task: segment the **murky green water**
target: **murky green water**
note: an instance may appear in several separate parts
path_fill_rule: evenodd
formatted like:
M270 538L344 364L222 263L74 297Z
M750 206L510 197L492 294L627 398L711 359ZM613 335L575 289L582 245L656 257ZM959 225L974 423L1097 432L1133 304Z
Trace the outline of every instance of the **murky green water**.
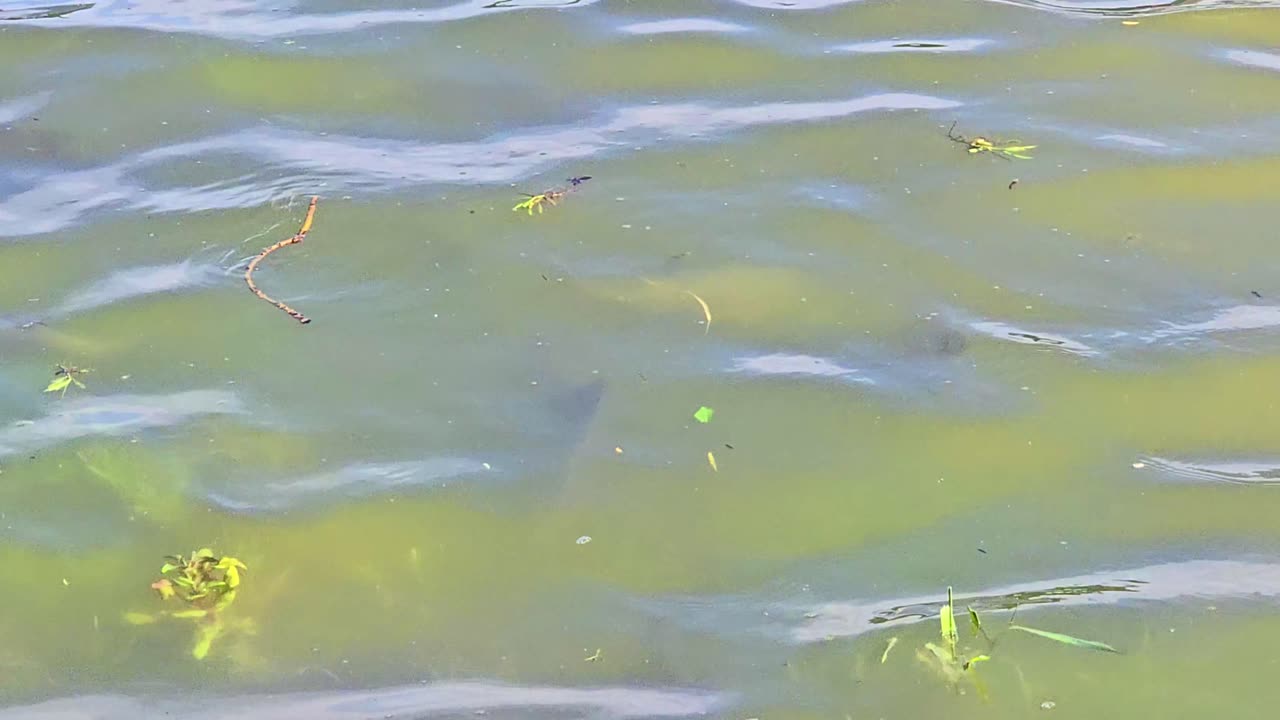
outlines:
M1280 641L1280 264L1274 251L1280 159L1280 7L1272 1L1126 2L746 0L407 3L114 0L81 6L6 5L0 12L0 648L0 718L404 718L488 716L568 718L1271 717L1280 699L1274 649ZM225 635L202 662L191 658L194 621L128 625L123 614L165 608L149 588L164 555L209 545L250 566ZM997 631L1018 603L1017 622L1110 643L1122 654L1094 653L1015 633L1000 636L982 671L990 697L956 693L914 657L938 633L936 616L948 584ZM261 263L257 284L315 320L304 328L244 290L243 267L259 249L295 233L311 194L321 197L312 234ZM971 154L945 134L1037 144L1030 161ZM510 211L522 195L593 177L540 216ZM63 397L43 392L57 363L94 369Z

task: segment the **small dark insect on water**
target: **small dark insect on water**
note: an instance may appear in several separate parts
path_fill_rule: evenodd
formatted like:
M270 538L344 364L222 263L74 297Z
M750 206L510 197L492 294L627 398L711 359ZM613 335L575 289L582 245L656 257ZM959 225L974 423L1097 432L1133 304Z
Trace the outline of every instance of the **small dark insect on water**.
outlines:
M575 187L593 178L590 176L578 176L576 177L571 177L566 180L570 185Z
M82 369L75 366L66 366L58 364L54 373L54 377L64 376L62 375L72 376L86 374L93 371L90 369Z

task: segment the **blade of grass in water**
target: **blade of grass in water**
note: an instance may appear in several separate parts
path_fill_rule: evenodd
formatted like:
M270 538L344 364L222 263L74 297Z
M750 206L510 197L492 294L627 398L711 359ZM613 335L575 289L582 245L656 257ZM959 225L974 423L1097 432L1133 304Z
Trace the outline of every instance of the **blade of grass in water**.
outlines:
M1105 643L1083 639L1063 634L1017 625L1009 625L1010 629L1024 632L1048 639L1056 642L1076 647L1112 653L1119 653L1120 651Z
M955 622L954 614L953 595L952 588L948 586L948 592L947 601L940 611L940 616L941 634L951 654L953 660L956 656L956 647L958 643L958 634Z

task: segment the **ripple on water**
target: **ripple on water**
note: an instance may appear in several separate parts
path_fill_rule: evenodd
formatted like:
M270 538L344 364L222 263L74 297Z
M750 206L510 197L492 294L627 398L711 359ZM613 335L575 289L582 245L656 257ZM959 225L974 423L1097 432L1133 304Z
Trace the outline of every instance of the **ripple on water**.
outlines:
M193 720L210 720L225 718L300 720L367 720L371 718L482 715L492 711L519 711L519 717L549 718L590 717L632 718L651 717L673 718L705 716L726 706L733 699L724 693L694 689L621 687L576 688L549 686L521 686L479 681L400 686L363 690L232 696L223 694L205 701L188 697L139 697L120 695L83 696L50 700L33 705L0 709L0 719L73 717L85 720L130 720L143 717L180 716Z
M1153 456L1143 456L1133 467L1155 473L1161 478L1182 482L1197 482L1226 483L1242 485L1271 485L1280 484L1280 460L1262 461L1237 460L1229 461L1185 461Z
M326 181L331 193L355 191L392 191L419 184L508 184L557 164L624 150L634 152L678 139L706 140L708 136L770 125L829 121L869 112L948 109L961 105L957 101L911 93L882 93L844 99L793 103L779 102L719 107L703 103L671 103L625 107L597 122L516 132L477 142L426 143L310 133L262 127L148 150L102 167L68 172L53 171L27 189L0 201L0 236L19 236L54 232L72 225L88 212L107 207L154 212L191 212L254 206L267 201L280 191L279 180L263 181L258 178L278 175L263 170L247 175L234 174L222 182L187 188L149 188L138 175L140 171L161 163L178 163L211 156L248 157L257 165L269 164L290 178L289 182Z
M101 397L81 396L59 404L50 414L0 430L0 457L28 452L75 439L93 436L120 436L152 428L176 426L192 418L204 415L243 413L244 409L236 396L228 392L212 390L197 390L164 395L117 395Z
M729 22L708 18L675 18L669 19L635 23L622 26L617 29L623 33L637 35L651 35L681 33L713 33L728 34L749 32L750 28Z
M832 50L839 52L866 54L905 53L959 53L972 52L994 44L993 40L982 38L953 38L955 39L907 40L895 39L863 42L837 46Z
M331 472L319 473L277 482L263 482L255 478L251 484L206 491L205 497L214 504L230 511L250 513L277 512L354 498L361 498L399 488L445 487L454 482L464 481L491 472L489 463L465 457L435 457L421 460L394 462L370 462L354 463Z
M220 0L216 2L191 3L168 0L136 0L132 2L106 2L60 7L73 9L54 12L48 6L42 10L10 11L11 17L0 15L0 19L21 20L33 23L53 18L51 26L60 28L76 26L137 28L161 32L193 33L238 39L270 38L363 31L376 26L426 24L465 20L494 13L589 6L600 0L466 0L439 8L417 9L356 10L329 13L277 12L274 6L255 0Z
M957 604L986 612L1018 608L1020 613L1045 605L1109 605L1124 602L1169 601L1192 597L1220 599L1260 597L1280 598L1280 564L1218 560L1192 560L991 588L956 600ZM796 609L797 619L786 633L796 643L822 642L833 637L849 637L868 633L887 623L913 623L936 617L944 602L935 596L879 601L849 601L825 603Z
M1276 54L1253 50L1246 50L1236 49L1223 52L1223 57L1232 62L1253 67L1276 71L1280 71L1280 54Z
M1280 1L1274 0L1165 0L1159 2L1131 0L988 0L997 3L1046 10L1059 13L1105 17L1128 17L1151 16L1171 13L1223 9L1280 7Z

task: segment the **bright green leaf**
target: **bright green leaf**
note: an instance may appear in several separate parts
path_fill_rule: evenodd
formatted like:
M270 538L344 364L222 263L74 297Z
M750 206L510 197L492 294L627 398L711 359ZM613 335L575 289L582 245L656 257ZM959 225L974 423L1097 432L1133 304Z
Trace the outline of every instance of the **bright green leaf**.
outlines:
M946 604L941 608L940 615L941 634L951 653L952 660L956 654L956 647L958 643L958 634L955 622L953 609L954 608L952 587L948 587L948 595Z
M715 412L714 409L706 406L702 406L694 413L693 417L698 421L702 423L709 423L713 417Z
M1063 634L1017 625L1010 625L1010 630L1018 630L1064 644L1087 649L1113 653L1119 653L1120 651L1105 643L1083 639Z
M899 638L895 636L890 638L885 649L882 654L880 661L881 665L885 663L890 653L898 642Z
M969 670L978 663L988 661L991 659L989 655L978 655L968 660L964 665L964 670Z
M196 640L192 650L192 656L198 660L203 660L207 655L213 643L224 631L224 625L220 622L203 625L197 630Z
M215 609L220 611L224 609L234 602L238 592L234 590L230 590L222 595L215 604Z
M967 607L967 609L972 627L975 633L979 635L983 635L984 631L978 614L972 607Z
M69 375L61 375L54 378L43 391L47 393L62 391L65 395L65 390L70 386L72 379Z
M166 574L174 570L178 569L178 566L172 563L166 563L161 567L160 571L162 574Z
M171 617L178 619L184 619L203 618L208 614L206 610L196 609L191 609L172 613L171 612Z

